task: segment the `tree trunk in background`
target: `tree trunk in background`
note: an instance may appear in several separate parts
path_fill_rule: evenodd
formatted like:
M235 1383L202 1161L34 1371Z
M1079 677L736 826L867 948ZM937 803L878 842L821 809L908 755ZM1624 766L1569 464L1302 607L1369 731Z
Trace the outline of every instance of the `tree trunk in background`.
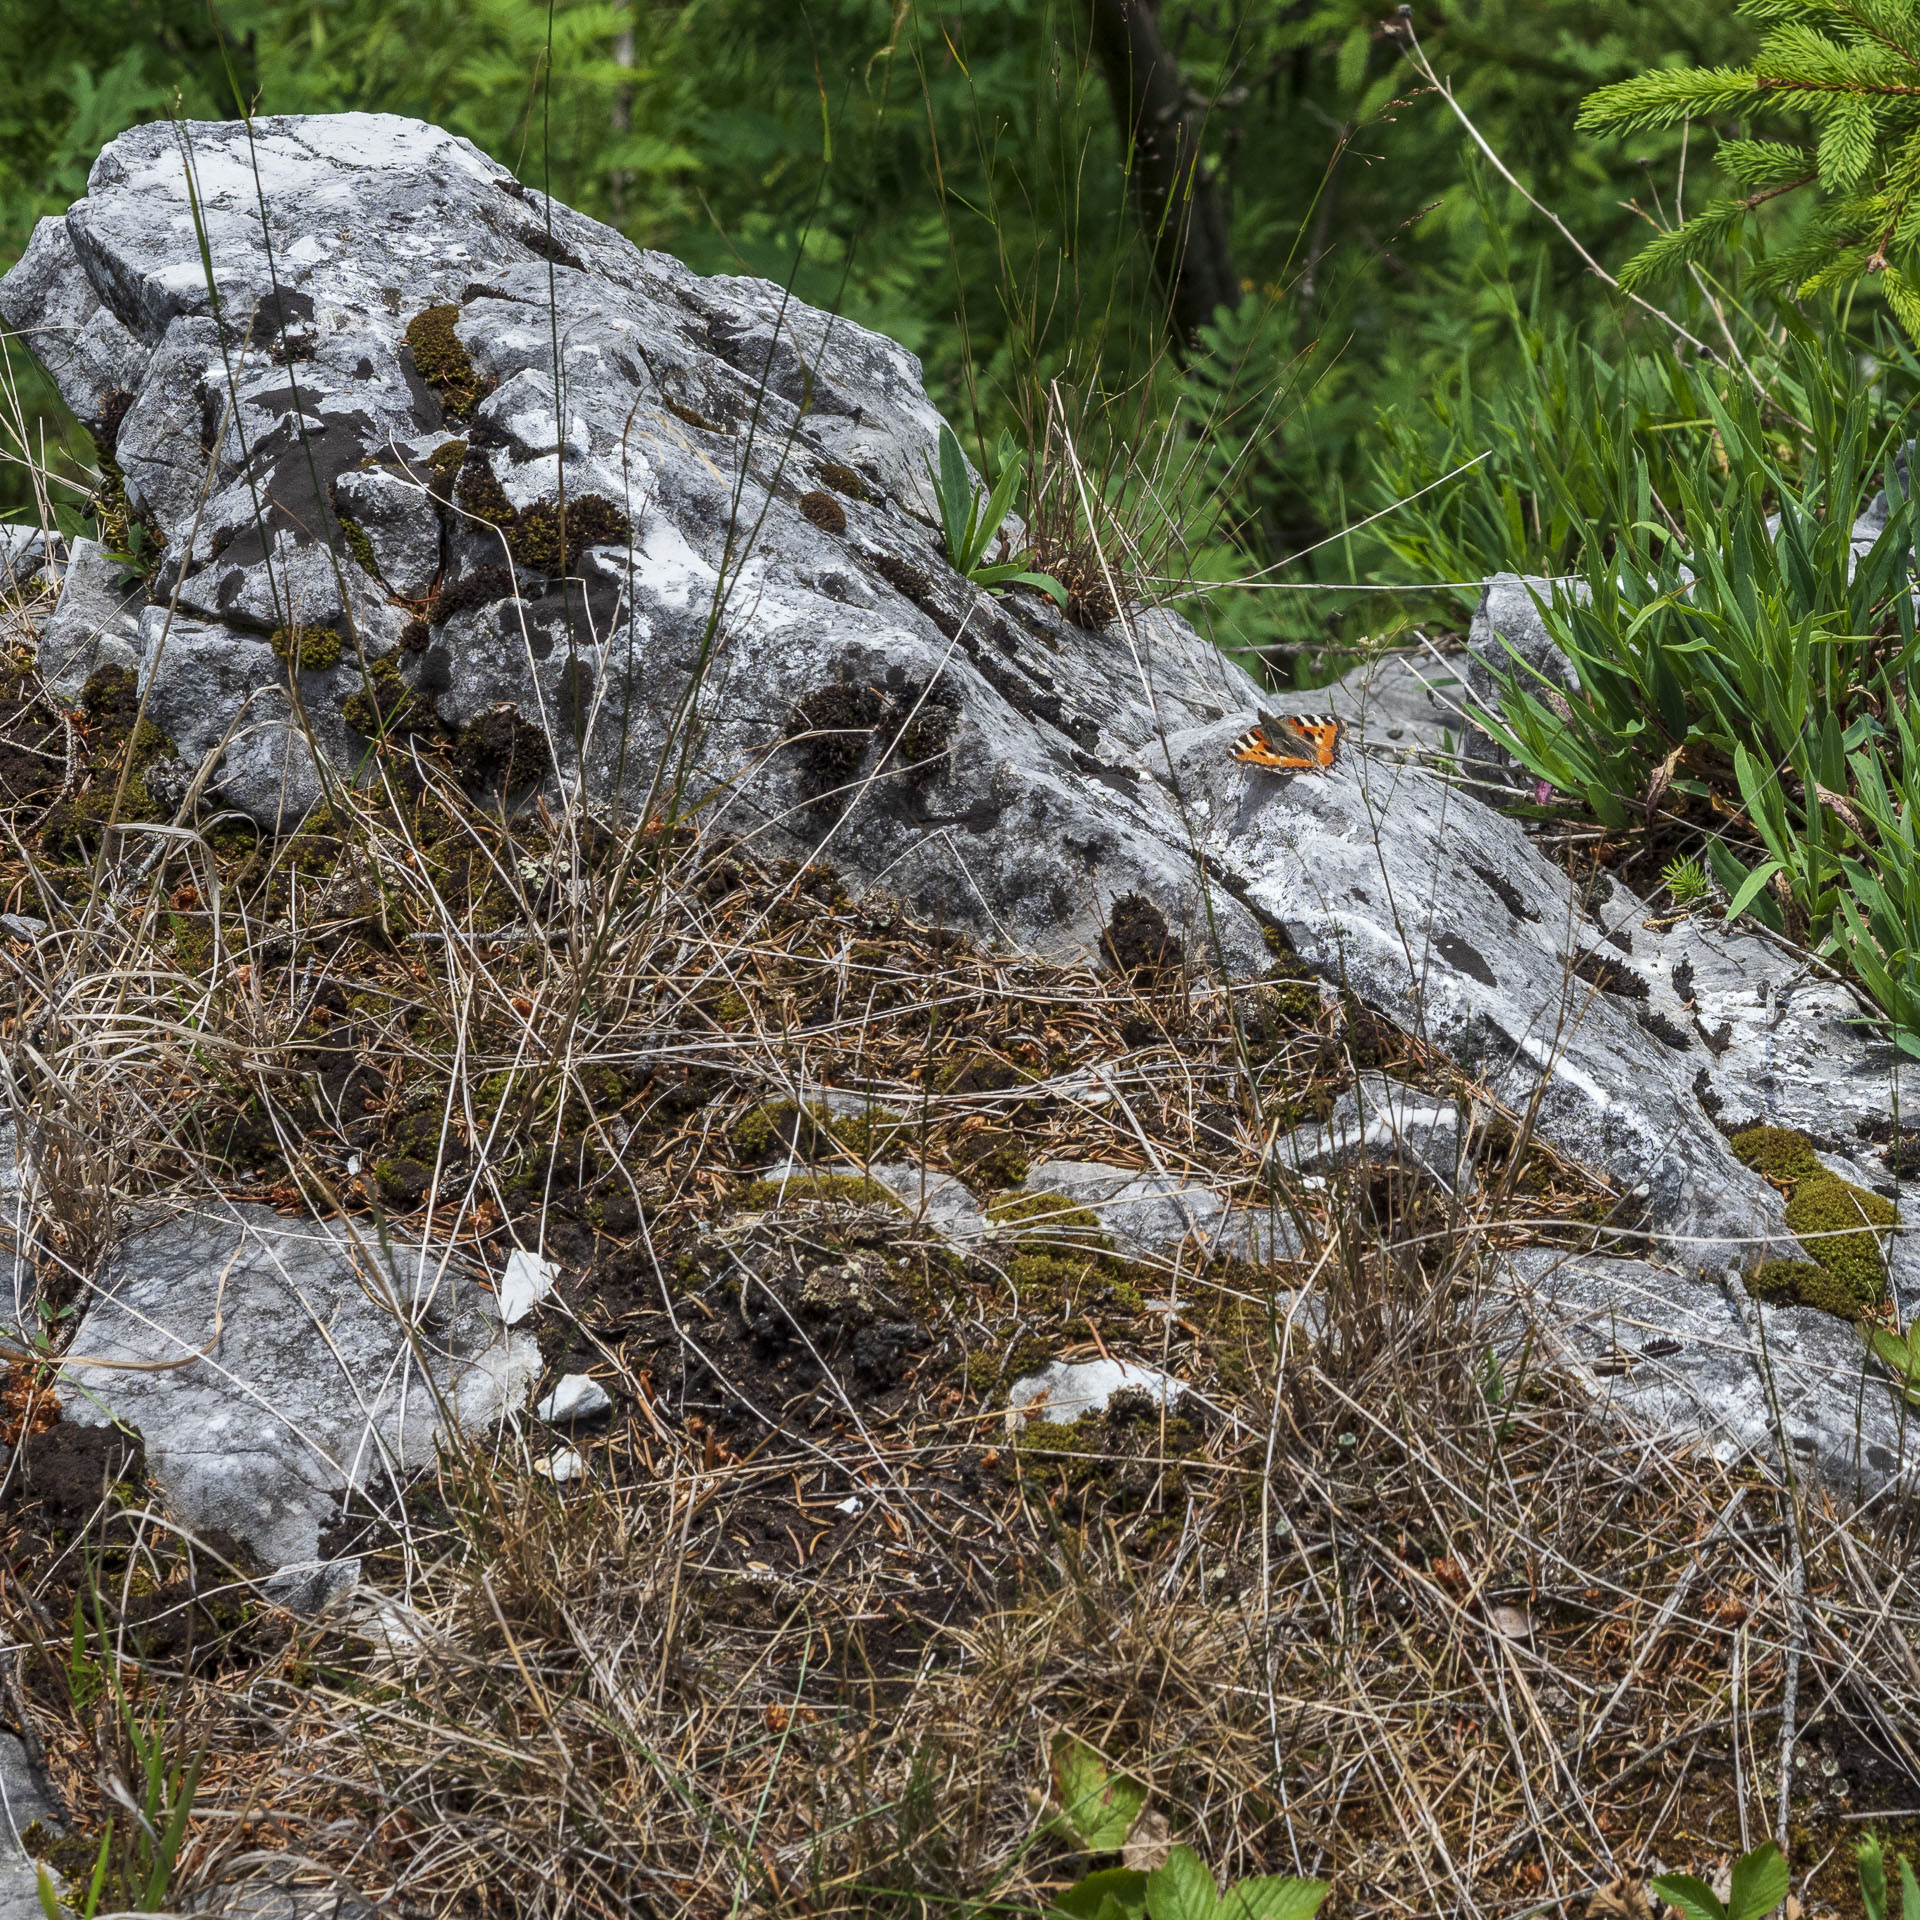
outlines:
M1092 49L1113 100L1133 191L1176 339L1183 350L1191 348L1219 306L1237 307L1242 289L1232 263L1226 212L1201 155L1201 118L1192 108L1183 74L1160 38L1155 7L1150 0L1087 0Z

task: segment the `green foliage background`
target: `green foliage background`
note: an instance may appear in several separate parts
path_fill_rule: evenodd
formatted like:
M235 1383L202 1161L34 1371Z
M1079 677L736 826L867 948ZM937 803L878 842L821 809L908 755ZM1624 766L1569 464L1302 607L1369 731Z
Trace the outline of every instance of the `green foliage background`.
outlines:
M423 116L467 136L529 180L702 270L761 273L899 338L924 357L935 396L985 453L1005 427L1030 444L1048 381L1058 381L1082 436L1139 449L1181 440L1178 567L1215 580L1270 566L1370 512L1383 498L1379 461L1410 433L1444 443L1428 399L1464 378L1485 389L1523 353L1521 311L1566 320L1613 309L1610 296L1536 214L1477 159L1445 103L1420 88L1377 0L1163 0L1160 27L1209 109L1209 149L1231 201L1234 248L1249 300L1204 362L1182 371L1165 355L1155 292L1127 205L1116 120L1098 73L1087 70L1082 0L689 0L623 5L601 1L414 0L0 0L0 31L17 56L0 71L0 256L13 257L38 219L79 197L92 156L121 127L154 116L230 117L242 94L264 113L369 109ZM1623 260L1647 227L1623 201L1669 212L1685 134L1668 129L1600 143L1572 132L1581 97L1659 60L1728 60L1749 50L1750 34L1712 0L1431 0L1413 19L1426 49L1507 164L1604 260ZM1302 644L1352 638L1396 604L1332 593L1218 594L1207 605L1226 640L1279 645L1283 679ZM1277 579L1404 579L1407 571L1376 537L1335 541Z

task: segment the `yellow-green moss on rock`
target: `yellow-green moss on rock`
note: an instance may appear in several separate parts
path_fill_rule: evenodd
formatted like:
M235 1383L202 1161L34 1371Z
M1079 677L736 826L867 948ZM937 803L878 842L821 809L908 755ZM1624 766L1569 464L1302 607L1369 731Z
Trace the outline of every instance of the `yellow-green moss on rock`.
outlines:
M1897 1209L1882 1197L1831 1176L1800 1181L1786 1207L1786 1224L1817 1262L1845 1283L1860 1309L1876 1307L1884 1297L1886 1276L1879 1235L1872 1229L1892 1227L1898 1220Z
M1799 1131L1763 1124L1732 1135L1728 1144L1743 1163L1773 1180L1791 1181L1806 1178L1833 1177L1818 1159L1810 1139Z
M784 1180L766 1179L753 1182L741 1196L741 1206L748 1211L762 1211L779 1205L800 1202L822 1202L886 1208L899 1214L906 1211L897 1197L877 1182L860 1177L831 1174L807 1174Z
M422 381L437 394L447 415L465 419L492 388L492 383L479 373L454 327L461 313L458 305L446 304L426 308L408 323L405 338Z
M342 657L345 643L337 630L330 627L295 626L274 629L269 643L275 655L298 671L326 671L337 665Z
M1831 1283L1814 1282L1804 1262L1768 1262L1747 1283L1756 1297L1789 1299L1844 1317L1857 1317L1878 1307L1884 1299L1887 1277L1879 1232L1898 1224L1898 1208L1881 1196L1839 1178L1819 1160L1811 1139L1797 1130L1760 1125L1732 1135L1730 1145L1742 1162L1791 1190L1785 1208L1786 1223Z
M1754 1298L1767 1303L1809 1306L1840 1318L1857 1318L1858 1305L1849 1282L1824 1267L1809 1261L1783 1260L1766 1262L1745 1278L1746 1291Z

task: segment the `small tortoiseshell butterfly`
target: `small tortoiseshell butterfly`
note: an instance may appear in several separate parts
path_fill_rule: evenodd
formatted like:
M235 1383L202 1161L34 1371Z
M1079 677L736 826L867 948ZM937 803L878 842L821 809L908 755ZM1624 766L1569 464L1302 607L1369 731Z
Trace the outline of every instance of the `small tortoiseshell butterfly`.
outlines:
M1239 737L1233 749L1234 759L1267 769L1291 772L1317 772L1333 768L1344 730L1342 721L1329 714L1272 716L1262 713L1258 724Z

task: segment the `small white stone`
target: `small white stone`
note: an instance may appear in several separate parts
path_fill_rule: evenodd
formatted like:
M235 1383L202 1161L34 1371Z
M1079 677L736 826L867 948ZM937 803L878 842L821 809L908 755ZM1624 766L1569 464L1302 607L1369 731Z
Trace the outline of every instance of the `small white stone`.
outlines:
M535 1409L537 1415L544 1423L559 1424L577 1420L598 1418L610 1412L613 1404L611 1397L603 1387L588 1374L571 1374L563 1377Z
M863 1509L863 1504L857 1496L851 1496L839 1503L836 1503L835 1510L850 1517L859 1514Z
M504 1274L496 1290L501 1320L507 1327L516 1325L553 1291L556 1269L540 1255L516 1248L508 1256Z
M1178 1400L1185 1391L1184 1384L1152 1368L1111 1358L1079 1363L1054 1362L1040 1372L1014 1383L1009 1392L1008 1429L1016 1430L1034 1418L1066 1424L1089 1412L1103 1411L1114 1394L1129 1390L1145 1392L1157 1405L1166 1406Z
M567 1448L558 1451L535 1464L535 1471L557 1483L564 1483L585 1477L588 1471L586 1461L576 1449Z

